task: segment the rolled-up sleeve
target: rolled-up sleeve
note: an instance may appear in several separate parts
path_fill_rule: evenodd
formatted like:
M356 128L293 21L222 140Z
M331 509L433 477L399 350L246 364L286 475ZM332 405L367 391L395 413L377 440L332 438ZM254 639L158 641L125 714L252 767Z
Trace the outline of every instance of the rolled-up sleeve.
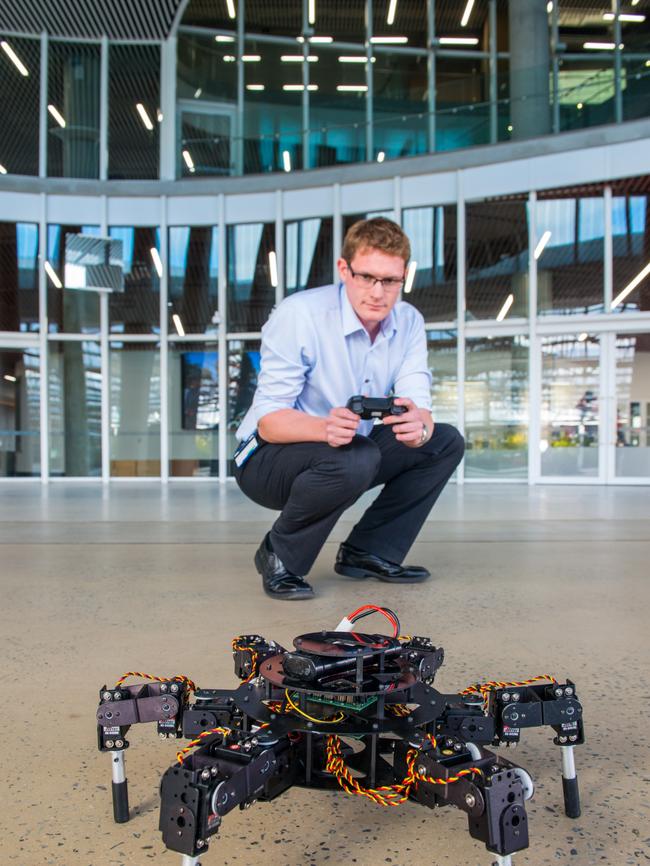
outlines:
M308 344L312 326L310 320L292 299L287 299L278 306L262 329L261 360L261 367L252 408L256 423L264 416L277 410L295 407L297 399L303 390L310 367Z
M423 318L419 312L413 309L413 315L409 325L408 337L406 341L406 351L395 378L394 391L396 396L409 398L420 408L431 411L432 406L431 397L431 374L428 364L428 355L426 335Z

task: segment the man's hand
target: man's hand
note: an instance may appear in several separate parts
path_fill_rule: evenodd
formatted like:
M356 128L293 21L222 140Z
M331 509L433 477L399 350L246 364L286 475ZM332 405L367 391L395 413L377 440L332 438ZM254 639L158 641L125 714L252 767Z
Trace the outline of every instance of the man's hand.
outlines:
M432 434L434 425L430 413L425 410L418 408L414 402L408 398L396 398L394 402L398 405L406 406L408 411L403 414L395 416L388 416L383 419L383 424L392 426L396 439L409 447L418 447L423 444L423 429L426 429L427 441Z
M355 436L360 421L360 417L345 407L336 407L331 409L329 414L326 419L326 441L332 447L339 447L349 444Z

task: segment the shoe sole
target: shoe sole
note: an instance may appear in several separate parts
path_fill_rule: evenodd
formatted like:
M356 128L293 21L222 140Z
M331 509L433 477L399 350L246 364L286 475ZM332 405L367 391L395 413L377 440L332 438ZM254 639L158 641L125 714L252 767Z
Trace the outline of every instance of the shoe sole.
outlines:
M335 565L334 569L336 573L359 580L363 579L372 578L385 582L401 584L412 583L420 583L430 578L430 574L412 577L396 577L384 576L361 569L349 566L341 566Z
M291 601L296 601L307 600L313 598L315 594L313 590L299 594L276 594L268 591L263 583L263 589L266 595L271 598L276 600ZM259 564L257 552L254 559L256 569L259 575L263 577L263 572Z

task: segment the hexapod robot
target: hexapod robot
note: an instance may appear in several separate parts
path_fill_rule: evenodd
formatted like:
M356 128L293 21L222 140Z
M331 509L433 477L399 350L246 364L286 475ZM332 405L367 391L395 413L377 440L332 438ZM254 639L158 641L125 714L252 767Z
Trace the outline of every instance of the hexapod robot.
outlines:
M522 728L551 726L561 753L565 813L573 819L581 815L573 747L584 742L582 712L572 681L561 683L548 674L517 682L492 681L471 685L459 693L443 694L432 687L445 653L428 638L401 635L398 617L389 609L366 604L343 619L336 629L297 636L290 651L258 635L241 635L232 641L236 675L243 681L236 689L200 689L186 676L163 678L129 671L112 688L102 687L97 715L99 749L112 755L114 820L121 823L130 819L124 754L130 743L124 738L132 724L155 721L160 738L191 738L177 754L177 763L164 773L161 783L160 828L165 846L182 855L182 866L197 866L227 812L274 799L292 786L341 790L391 808L410 800L432 808L451 804L467 813L470 836L483 842L500 866L511 866L512 854L528 847L528 823L524 802L534 794L531 776L520 766L484 747L488 745L517 745ZM358 621L376 612L391 623L393 636L355 631ZM148 682L125 686L130 676L145 678Z

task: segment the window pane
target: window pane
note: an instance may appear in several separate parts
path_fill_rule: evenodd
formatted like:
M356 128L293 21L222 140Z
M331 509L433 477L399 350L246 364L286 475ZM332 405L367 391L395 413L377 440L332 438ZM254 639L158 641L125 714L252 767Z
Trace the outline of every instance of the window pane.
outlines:
M280 4L269 3L269 0L246 0L245 7L245 24L247 32L295 37L302 33L302 3L298 2L278 3Z
M155 45L139 45L135 46L111 45L109 49L109 178L119 178L156 179L159 174L159 127L160 97L159 93L160 71L160 47Z
M365 2L342 3L341 0L318 0L316 7L315 29L316 33L331 36L337 41L358 43L361 48L365 40L366 29L365 24Z
M528 315L528 238L527 201L514 201L491 201L468 203L466 209L467 255L466 312L467 319L501 319Z
M616 346L616 388L617 408L616 431L616 475L622 477L650 477L650 334L633 334L617 335Z
M318 62L309 63L310 84L318 89L309 92L310 164L314 167L361 161L366 159L366 91L352 92L337 90L339 86L366 86L366 63L342 61L338 58L363 57L366 52L361 45L357 50L345 48L332 48L317 44L310 49L310 54L319 57Z
M168 327L170 333L206 333L216 333L220 319L218 307L218 228L210 226L181 226L169 228L169 274ZM175 314L180 321L179 325L174 318Z
M99 120L100 98L100 47L92 44L50 42L48 57L48 176L95 178L99 177Z
M22 72L6 50L0 51L0 102L3 108L3 116L0 128L0 163L9 174L33 175L39 174L40 43L35 40L12 37L8 40L3 40L27 75Z
M427 152L429 148L428 137L428 100L427 56L376 51L376 61L373 65L373 87L374 157L382 159L414 155Z
M29 223L8 223L0 222L0 331L30 331L34 332L39 330L38 291L38 225Z
M576 314L603 311L604 285L604 206L602 197L588 197L578 198L569 197L565 198L544 198L536 203L536 218L538 289L538 313L543 314ZM548 232L548 239L546 244L540 252L541 241Z
M333 251L333 219L328 217L301 220L287 223L285 227L285 294L291 294L296 291L332 283Z
M65 255L68 238L72 235L80 234L96 236L100 236L99 226L89 225L52 225L48 226L47 249L47 258L52 272L47 275L48 328L50 332L83 333L99 333L99 292L64 288L58 288L54 281L54 277L63 283L65 276Z
M80 477L101 475L101 362L99 342L55 341L49 343L48 397L50 426L50 475L55 476Z
M110 332L115 333L138 334L160 332L160 279L156 267L155 250L159 256L160 246L160 235L158 227L124 227L112 226L109 230L110 237L121 240L124 266L124 293L111 293L109 300L110 322Z
M35 476L40 474L40 372L38 351L33 349L1 349L0 354L0 477Z
M228 413L227 438L228 474L232 476L234 464L231 458L237 444L235 434L238 427L252 403L260 367L260 356L261 340L233 340L228 342Z
M391 4L387 1L383 2L374 2L372 7L373 11L372 32L374 36L402 36L407 37L409 47L422 47L426 46L428 28L427 19L427 3L420 0L401 0L394 4L393 19L389 23L388 14L391 10ZM436 7L440 6L440 0L437 0Z
M542 338L542 357L541 456L541 471L543 476L597 476L598 470L599 417L598 410L600 346L598 338L585 335L586 339L580 340L574 335Z
M624 66L622 80L623 112L623 120L629 120L638 119L650 115L650 69L645 58L623 59ZM650 44L650 38L648 38L647 44Z
M614 196L612 200L613 228L613 296L612 311L618 312L650 310L650 279L646 276L631 292L628 287L650 262L650 196L640 195Z
M275 223L251 223L249 224L227 226L228 326L229 331L259 331L268 317L275 302L275 288L271 282L269 253L275 250Z
M403 298L418 308L427 321L446 321L455 320L457 316L457 255L456 232L456 205L405 209L402 214L403 227L411 243L411 260L418 264L411 292Z
M170 457L169 472L171 477L192 476L218 476L219 390L218 384L218 355L216 343L174 343L169 346L169 405Z
M129 343L111 343L110 362L110 475L115 476L160 476L160 348L158 344Z
M428 352L428 363L432 378L431 392L432 396L432 411L434 422L442 422L457 425L458 421L457 362L457 331L444 331L428 330L427 334Z
M488 143L490 139L489 96L489 74L487 60L468 58L441 57L436 60L436 151L441 151Z
M589 127L599 124L613 123L615 119L615 75L612 57L606 58L596 56L582 61L571 61L560 59L558 90L560 107L560 131Z
M502 478L527 478L528 419L528 339L524 337L467 339L465 396L466 438L465 474L469 478L487 477Z

